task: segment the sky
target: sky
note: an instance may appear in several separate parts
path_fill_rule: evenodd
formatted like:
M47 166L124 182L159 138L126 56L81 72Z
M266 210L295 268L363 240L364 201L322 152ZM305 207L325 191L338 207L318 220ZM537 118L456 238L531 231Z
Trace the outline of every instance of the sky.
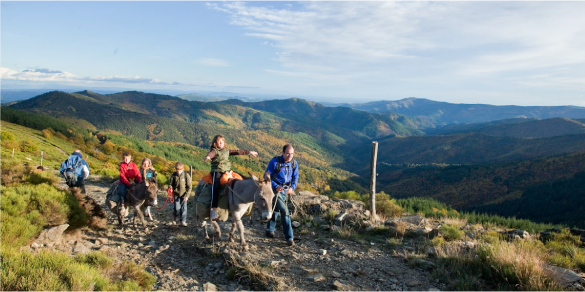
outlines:
M115 88L144 91L162 90L191 92L211 91L298 97L320 101L358 103L379 100L396 100L413 97L456 103L477 103L501 105L585 105L585 2L503 2L423 1L329 2L186 2L74 2L21 2L1 1L1 89L78 88Z

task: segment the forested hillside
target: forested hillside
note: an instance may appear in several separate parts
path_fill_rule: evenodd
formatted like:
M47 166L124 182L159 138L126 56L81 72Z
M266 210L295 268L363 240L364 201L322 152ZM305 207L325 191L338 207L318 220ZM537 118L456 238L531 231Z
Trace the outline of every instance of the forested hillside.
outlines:
M406 98L406 99L395 101L376 101L362 104L346 105L354 108L374 113L393 112L423 119L438 126L450 124L482 123L497 120L517 118L530 118L545 119L557 117L574 118L585 118L585 107L569 106L498 106L482 104L455 104L451 103L434 101L420 98Z
M391 196L399 198L418 197L430 197L446 203L459 210L477 210L505 216L516 216L540 222L563 223L585 227L585 159L585 152L543 159L501 164L461 165L457 166L435 166L404 167L381 165L378 170L379 174L378 180L385 192Z

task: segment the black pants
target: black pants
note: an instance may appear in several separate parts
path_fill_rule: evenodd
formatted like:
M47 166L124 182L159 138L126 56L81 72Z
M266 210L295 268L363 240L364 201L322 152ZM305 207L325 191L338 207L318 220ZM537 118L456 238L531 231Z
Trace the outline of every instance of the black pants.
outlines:
M220 179L224 172L213 172L212 175L212 181L213 179L212 188L212 200L211 207L213 208L217 208L220 194L219 195L220 183Z

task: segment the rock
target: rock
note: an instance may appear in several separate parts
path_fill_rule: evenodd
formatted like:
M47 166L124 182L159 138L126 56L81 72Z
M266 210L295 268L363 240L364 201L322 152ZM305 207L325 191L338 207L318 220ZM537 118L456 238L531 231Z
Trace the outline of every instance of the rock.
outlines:
M301 223L297 221L293 221L292 223L292 227L297 228L301 226Z
M422 259L416 259L415 262L417 266L419 266L424 269L430 270L436 267L436 264L432 262Z
M320 249L319 252L320 255L326 255L327 254L327 250L323 249Z
M414 287L418 286L422 284L420 281L416 280L412 280L406 283L406 285L410 287Z
M72 250L74 254L86 254L90 252L90 249L82 243L81 242L77 242L73 248Z
M439 289L434 287L430 287L427 291L442 291Z
M106 244L108 243L108 239L106 238L99 237L101 238L97 238L95 242L97 244Z
M30 247L34 249L40 248L41 246L41 245L35 242L33 242Z
M432 257L436 256L436 252L435 247L430 246L426 246L424 250L426 254L428 257Z
M203 291L218 291L217 286L212 283L208 282L202 285L202 287Z
M43 244L47 245L49 244L53 244L62 237L63 232L69 227L69 224L64 224L57 226L46 229L41 232L36 241L39 244Z
M341 278L342 276L341 274L335 271L332 271L330 274L331 277L336 278Z
M564 288L566 288L581 280L581 277L577 274L570 270L559 267L546 264L543 267L546 274L553 279L558 283Z
M464 243L464 246L469 249L473 249L475 246L476 245L472 242L467 241L467 242Z
M325 277L321 274L314 274L316 275L312 275L305 278L305 279L313 282L317 282L325 280Z
M334 290L341 291L347 291L352 290L348 285L344 284L337 280L336 280L330 285L332 286Z
M530 237L530 235L527 231L523 230L516 229L507 232L508 238L513 239L522 238L520 239L525 239Z
M411 216L407 216L399 218L398 219L398 220L407 222L409 223L417 226L424 222L425 222L426 219L424 217L417 215L409 215Z
M321 204L312 204L307 208L307 212L310 214L321 214L327 210L327 208L325 205Z
M336 226L340 226L345 222L343 221L347 221L348 217L348 213L344 212L338 215L337 216L334 221Z

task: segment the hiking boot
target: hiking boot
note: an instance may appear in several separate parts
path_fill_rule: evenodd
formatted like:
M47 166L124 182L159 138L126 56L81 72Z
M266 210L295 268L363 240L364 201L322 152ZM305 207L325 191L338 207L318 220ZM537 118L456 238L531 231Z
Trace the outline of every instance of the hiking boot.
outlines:
M218 220L218 215L216 211L215 210L211 210L211 220L214 220L212 221Z
M295 240L291 239L287 241L287 245L291 247L295 245L294 241Z
M181 226L186 227L187 227L187 223L186 222L182 222L181 225Z
M273 232L266 231L266 237L269 238L275 238L275 233Z

